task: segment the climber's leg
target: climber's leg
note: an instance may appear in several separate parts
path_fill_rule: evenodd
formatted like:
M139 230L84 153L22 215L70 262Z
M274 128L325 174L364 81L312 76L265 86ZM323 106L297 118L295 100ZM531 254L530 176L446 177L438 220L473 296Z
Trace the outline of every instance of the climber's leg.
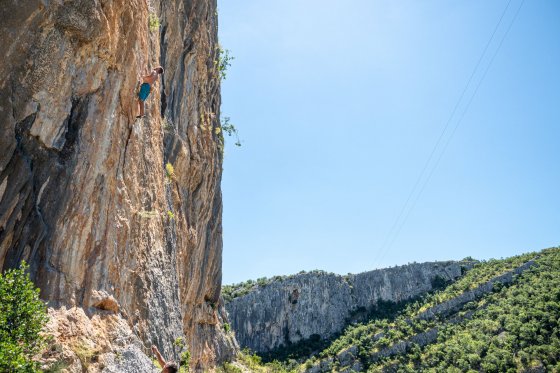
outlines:
M140 91L138 95L139 116L139 117L143 117L144 115L144 102L147 98L149 96L151 88L149 83L143 83L140 88Z
M138 110L139 114L138 114L137 118L140 118L144 116L144 101L143 101L139 99L138 102Z

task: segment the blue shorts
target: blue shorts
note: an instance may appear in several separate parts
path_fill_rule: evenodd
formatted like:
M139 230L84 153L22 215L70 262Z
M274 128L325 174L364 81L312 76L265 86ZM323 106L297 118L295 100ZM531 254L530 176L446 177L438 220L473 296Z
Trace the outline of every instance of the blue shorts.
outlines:
M140 88L140 90L138 96L141 101L145 101L146 100L150 93L151 88L149 83L143 83Z

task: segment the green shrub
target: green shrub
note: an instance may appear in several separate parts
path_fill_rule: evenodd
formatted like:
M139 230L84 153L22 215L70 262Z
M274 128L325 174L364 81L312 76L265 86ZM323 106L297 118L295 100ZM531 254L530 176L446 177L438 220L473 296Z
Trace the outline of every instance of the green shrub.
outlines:
M526 371L539 367L544 371L552 371L559 364L560 346L559 330L560 296L560 248L543 250L540 254L530 253L505 259L484 261L476 264L454 283L446 286L444 278L435 278L433 285L442 289L411 300L400 307L391 302L379 302L368 317L367 323L350 326L324 350L319 354L320 358L334 357L341 351L351 346L358 346L358 357L368 372L396 371L403 372L427 371L456 372L493 371L497 372ZM513 277L513 283L495 284L493 291L464 305L458 312L429 320L417 319L418 313L453 298L517 267L536 257L536 265L519 275ZM438 327L437 340L427 346L410 345L405 353L372 361L372 354L401 341L408 341L415 335L429 330ZM358 309L357 314L364 314L364 309Z
M175 178L175 174L173 165L171 163L167 162L165 166L166 178L167 183L171 183L171 181Z
M320 335L314 334L308 338L292 343L286 343L272 350L260 354L262 359L266 364L277 360L285 362L291 359L301 360L323 350L329 346L337 334L330 338L326 338L322 339Z
M156 358L152 358L152 363L156 369L160 369L162 368L159 363L159 362Z
M191 358L190 352L187 350L186 350L182 352L180 356L180 373L187 372L189 371L190 358Z
M159 30L160 25L160 21L158 17L155 13L150 13L148 19L149 28L151 32L154 32Z
M38 372L38 363L31 361L32 357L40 351L44 344L44 338L39 334L47 320L46 308L44 303L39 298L39 291L31 281L27 273L28 265L23 261L20 268L8 270L4 275L0 274L0 372Z
M230 117L225 117L221 119L221 131L227 133L230 137L235 135L236 139L235 145L239 147L241 144L238 132L234 124L230 123Z
M453 282L449 280L448 280L443 277L439 275L436 275L431 281L431 285L433 290L440 290L444 289Z
M217 52L218 56L217 60L213 61L219 75L220 79L226 79L226 76L227 68L231 66L231 61L235 59L233 56L230 56L230 51L229 50L225 50L218 46Z
M230 363L226 362L223 366L223 371L226 373L241 373L243 372L242 369Z
M174 342L174 345L182 349L185 345L184 339L181 337L177 337Z

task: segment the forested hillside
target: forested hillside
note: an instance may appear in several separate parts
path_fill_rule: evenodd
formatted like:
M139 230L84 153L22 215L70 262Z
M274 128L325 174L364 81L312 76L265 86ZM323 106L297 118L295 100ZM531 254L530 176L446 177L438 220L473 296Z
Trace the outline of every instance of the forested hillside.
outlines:
M560 372L560 248L550 248L537 253L530 253L505 259L484 261L477 264L456 282L409 304L394 314L374 317L365 323L355 324L349 327L323 351L317 351L307 360L298 364L289 357L282 362L285 371L318 373L323 372L416 372L420 371L433 372ZM269 364L258 369L255 361L259 357L253 356L251 370L280 372L279 364ZM235 371L236 367L229 365L229 371Z
M352 326L316 358L306 361L306 367L309 372L352 369L372 372L395 371L402 372L435 371L463 372L472 371L498 372L539 371L560 371L560 248L555 248L501 260L492 260L478 264L461 279L448 287L410 305L394 318L373 320L366 324Z

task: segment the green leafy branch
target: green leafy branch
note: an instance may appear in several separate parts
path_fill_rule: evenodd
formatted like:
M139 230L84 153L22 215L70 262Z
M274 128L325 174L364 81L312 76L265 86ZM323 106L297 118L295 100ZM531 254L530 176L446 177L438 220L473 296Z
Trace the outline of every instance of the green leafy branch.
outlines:
M217 60L214 61L214 64L218 72L220 79L226 79L227 73L226 75L227 69L227 68L231 66L231 61L235 59L235 57L231 56L230 55L230 51L226 49L226 50L222 49L219 45L217 50L218 52Z
M226 133L231 137L231 136L235 136L236 140L235 145L239 147L241 146L241 143L239 137L238 131L232 122L231 124L230 121L230 117L225 117L221 119L220 128L221 129L217 131L219 133L220 130Z

